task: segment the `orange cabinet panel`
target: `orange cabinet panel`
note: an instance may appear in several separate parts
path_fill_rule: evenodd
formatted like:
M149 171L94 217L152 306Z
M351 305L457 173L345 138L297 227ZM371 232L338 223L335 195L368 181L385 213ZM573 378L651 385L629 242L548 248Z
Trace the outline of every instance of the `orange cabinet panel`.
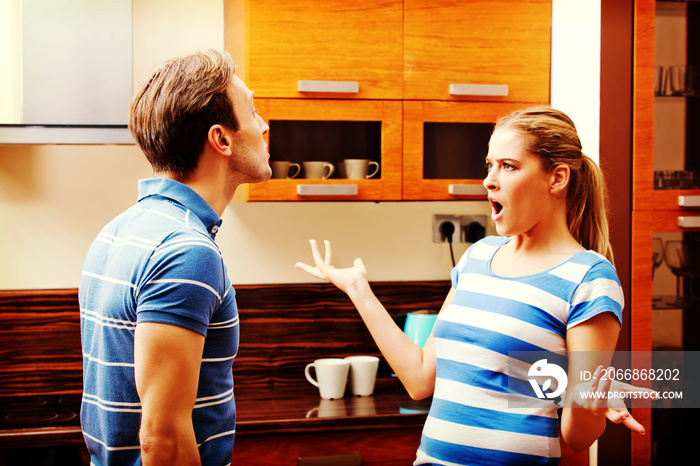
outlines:
M404 35L404 98L432 100L484 100L534 102L549 102L551 32L551 0L536 0L525 2L518 0L479 1L422 0L405 0ZM507 85L507 96L485 97L477 95L482 91L491 92L483 85L498 86L492 91L501 91ZM449 92L452 85L457 85L452 92L466 92L472 95L454 95ZM464 89L460 85L478 86Z
M284 0L251 0L246 3L246 55L247 85L260 97L345 98L402 99L403 49L403 2L399 0L373 0L356 3L343 0ZM299 92L299 81L322 81L326 84L305 83L313 88L325 85L330 81L347 88L347 83L356 83L358 90L354 92Z
M367 158L367 154L343 154L341 146L347 142L331 141L333 147L341 147L336 152L308 155L319 147L324 135L318 132L324 122L374 122L379 129L379 136L376 141L376 157L380 167L379 177L359 180L338 178L334 175L326 180L296 178L292 179L272 179L262 183L247 185L247 201L348 200L399 200L401 196L401 131L402 103L398 101L366 100L267 99L255 99L258 112L271 128L266 137L271 151L271 160L283 159L298 163L311 160L322 160L330 162L338 169L343 157L354 158ZM309 153L302 151L290 157L287 152L293 144L287 141L281 143L283 153L276 153L275 138L281 134L275 132L276 122L308 122L315 133L293 134L296 140L308 145ZM314 127L315 122L320 123L319 128Z
M459 172L464 164L484 168L489 136L494 122L501 116L523 106L524 104L502 103L449 102L423 101L404 101L404 121L403 144L404 159L403 166L403 200L445 200L468 199L486 199L486 191L482 184L484 173L474 171L474 175L463 178L449 177L429 178L426 173L429 167L438 162L429 157L448 159L447 172ZM451 123L464 124L458 131L464 132L469 131L469 125L478 125L480 133L476 136L480 143L474 147L472 153L464 150L465 145L459 140L452 149L447 148L441 152L431 154L429 145L441 146L438 134L432 144L426 144L426 131L430 124Z

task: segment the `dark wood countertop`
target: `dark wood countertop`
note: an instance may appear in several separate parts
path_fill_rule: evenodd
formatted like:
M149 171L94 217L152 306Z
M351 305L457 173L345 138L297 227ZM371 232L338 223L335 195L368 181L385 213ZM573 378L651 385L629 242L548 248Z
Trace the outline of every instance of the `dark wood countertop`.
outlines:
M396 378L379 378L377 382L374 395L366 397L347 396L338 400L324 400L320 398L316 387L302 385L261 387L239 384L235 387L237 418L237 436L279 435L284 434L419 427L423 425L431 400L412 401ZM13 448L31 446L49 446L83 443L79 422L80 394L53 395L46 396L0 397L0 448Z
M237 435L241 436L280 433L298 433L324 431L419 427L423 425L430 405L430 399L415 401L410 398L396 378L379 378L372 396L360 397L348 395L338 400L324 400L320 398L317 387L310 386L293 386L282 388L262 388L239 386L235 388L237 411Z

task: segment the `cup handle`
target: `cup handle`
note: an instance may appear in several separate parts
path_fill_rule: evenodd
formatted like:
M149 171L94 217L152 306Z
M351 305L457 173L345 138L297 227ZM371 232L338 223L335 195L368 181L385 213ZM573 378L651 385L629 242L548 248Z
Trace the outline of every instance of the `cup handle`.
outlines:
M290 163L290 169L292 168L296 168L296 171L291 175L288 174L288 178L291 179L292 179L299 175L301 170L301 168L300 164L296 163Z
M305 370L305 375L307 380L313 385L317 387L319 387L319 383L311 376L310 371L311 367L315 367L314 363L310 363L306 365Z
M373 171L366 176L366 178L371 178L376 175L379 170L379 163L374 161L370 161L369 163L370 167L373 166L375 167Z
M326 178L330 178L333 173L335 170L335 168L332 163L327 163L324 167L328 169L328 173L325 174L327 175L323 177L324 181Z
M322 178L324 179L331 178L329 177L333 174L335 167L334 169L334 165L330 163L326 163L324 167L328 169L328 173Z

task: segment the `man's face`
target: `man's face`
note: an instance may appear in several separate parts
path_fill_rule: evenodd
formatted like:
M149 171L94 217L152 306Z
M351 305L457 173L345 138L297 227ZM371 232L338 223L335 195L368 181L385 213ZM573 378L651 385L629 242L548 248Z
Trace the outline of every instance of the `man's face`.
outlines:
M231 133L233 152L229 165L234 175L244 183L252 183L266 181L271 177L271 169L269 165L269 155L263 135L269 130L268 126L255 110L253 94L242 81L239 77L235 76L227 91L232 102L239 126L238 131Z

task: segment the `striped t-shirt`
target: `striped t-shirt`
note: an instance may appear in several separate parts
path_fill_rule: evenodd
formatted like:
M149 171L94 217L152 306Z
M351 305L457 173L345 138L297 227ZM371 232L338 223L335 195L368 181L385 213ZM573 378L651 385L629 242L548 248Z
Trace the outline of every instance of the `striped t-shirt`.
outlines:
M116 464L125 465L140 464L139 432L141 407L134 380L134 331L138 323L153 322L176 325L206 336L192 418L202 464L230 464L235 430L235 409L233 395L232 363L237 352L239 339L238 313L233 290L214 237L221 223L215 211L192 189L173 180L155 178L139 181L139 201L104 227L91 246L86 257L79 290L84 386L81 410L81 426L94 465Z
M558 407L554 400L538 400L527 378L527 369L534 361L522 361L513 352L566 357L566 330L603 312L611 312L621 321L623 294L613 265L599 254L591 251L578 252L564 263L548 271L521 277L499 277L490 270L491 260L500 247L511 239L492 236L483 239L469 248L452 271L452 283L456 293L454 301L439 314L433 333L436 358L436 380L432 403L424 428L415 465L502 465L558 464L560 457ZM530 402L521 403L525 395Z

